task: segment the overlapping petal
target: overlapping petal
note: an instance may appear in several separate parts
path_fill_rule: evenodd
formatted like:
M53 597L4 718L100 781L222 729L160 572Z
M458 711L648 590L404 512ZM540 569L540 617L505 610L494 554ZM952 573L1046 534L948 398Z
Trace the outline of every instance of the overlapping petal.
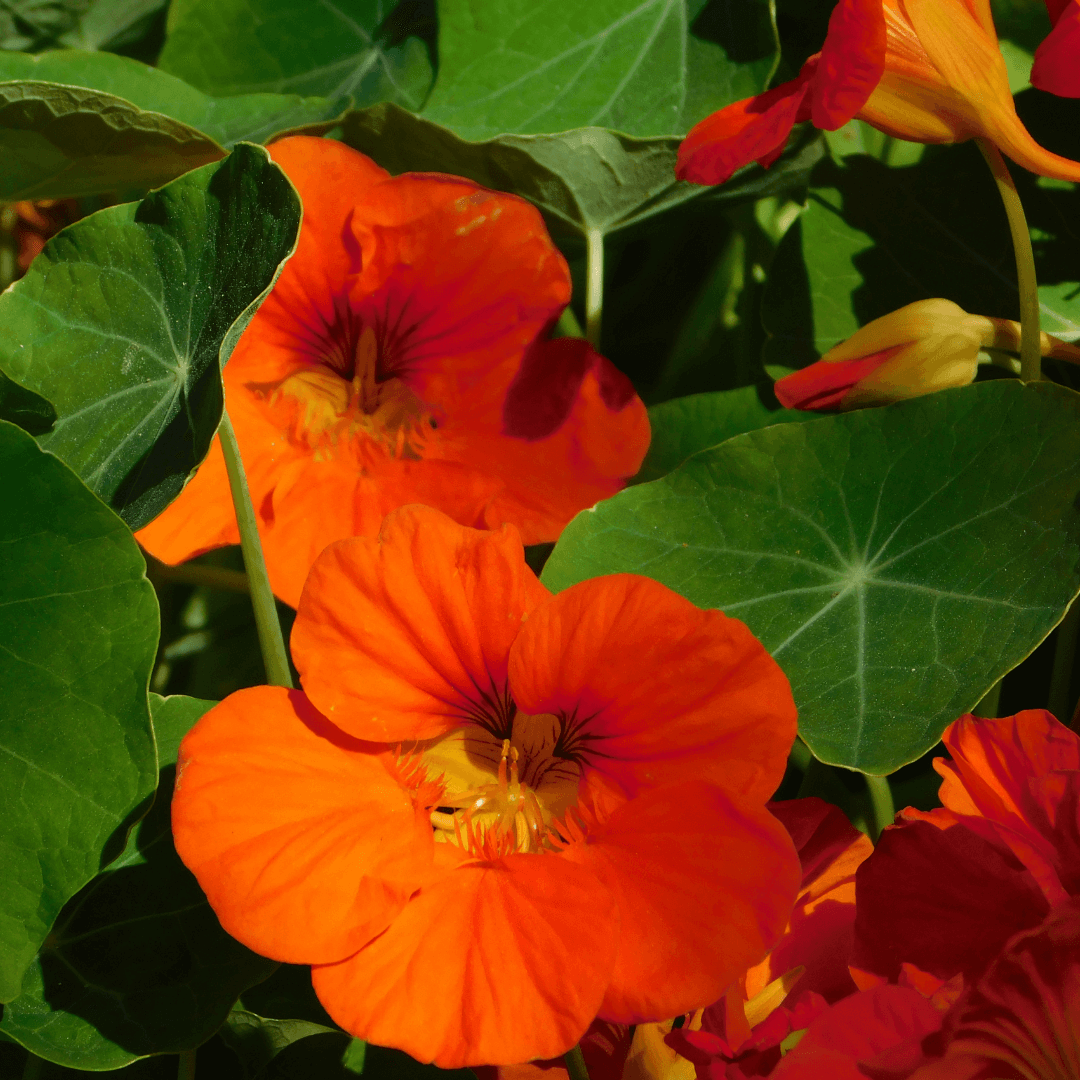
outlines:
M613 575L576 584L542 606L528 619L511 652L509 669L512 692L520 708L531 714L548 713L564 718L568 740L592 767L608 773L630 788L679 780L689 771L722 784L725 790L764 801L778 786L796 727L796 714L788 682L778 666L744 624L717 611L702 611L658 582L634 575Z
M326 550L312 569L293 628L292 651L306 691L324 715L357 738L405 742L439 736L477 716L508 719L507 673L511 647L530 611L550 595L524 563L520 541L511 527L492 534L464 528L434 509L413 505L388 517L378 538L343 541Z
M1036 50L1031 75L1031 84L1037 88L1064 97L1075 98L1080 96L1080 0L1046 0L1054 24L1052 31Z
M428 873L432 844L428 807L417 805L386 747L367 746L343 734L315 710L301 693L274 687L259 687L237 692L208 712L184 739L180 751L177 783L172 805L173 832L178 853L197 878L226 931L255 950L276 960L299 963L341 960L385 929Z

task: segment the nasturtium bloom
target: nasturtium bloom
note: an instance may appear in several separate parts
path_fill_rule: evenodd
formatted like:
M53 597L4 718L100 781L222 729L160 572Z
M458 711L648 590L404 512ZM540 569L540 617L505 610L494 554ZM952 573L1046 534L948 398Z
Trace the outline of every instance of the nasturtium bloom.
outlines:
M1021 327L1016 321L968 314L952 301L938 298L918 301L873 320L844 341L832 347L818 361L775 382L776 397L786 408L810 410L848 409L890 403L942 389L966 385L974 380L981 350L1019 351ZM1042 356L1080 363L1080 349L1045 333L1040 333Z
M1051 153L1035 142L1017 116L990 11L989 0L840 0L833 12L822 52L811 57L794 80L716 112L695 126L680 147L676 172L680 178L703 184L722 184L739 168L754 161L767 166L780 154L794 124L810 120L824 130L835 130L856 117L894 137L925 143L952 143L979 137L990 141L1014 161L1037 174L1072 181L1080 180L1080 164Z
M653 580L628 574L587 580L553 597L526 567L516 529L487 532L465 528L432 508L411 506L389 515L378 537L335 542L315 562L300 602L291 642L304 693L266 686L237 692L206 714L182 742L173 812L175 843L228 932L276 960L312 964L315 990L334 1019L355 1035L445 1067L514 1063L563 1054L598 1017L621 1025L658 1020L701 1007L764 955L783 928L798 887L798 859L786 831L764 805L781 777L795 732L795 711L786 677L742 622L696 607Z
M1054 28L1036 50L1031 75L1032 86L1060 96L1073 98L1080 97L1080 0L1046 0L1046 5Z
M439 174L390 175L365 156L335 141L292 136L269 148L302 197L303 218L297 250L247 328L224 369L225 399L244 460L274 591L294 607L313 559L329 542L355 535L375 535L388 511L408 503L432 504L465 525L491 528L512 522L528 543L552 541L575 513L618 491L637 470L650 440L647 413L625 377L581 339L550 339L551 326L570 300L570 274L535 208L520 198L486 190L467 180ZM207 459L175 502L137 536L154 556L172 564L238 538L223 458L216 440Z

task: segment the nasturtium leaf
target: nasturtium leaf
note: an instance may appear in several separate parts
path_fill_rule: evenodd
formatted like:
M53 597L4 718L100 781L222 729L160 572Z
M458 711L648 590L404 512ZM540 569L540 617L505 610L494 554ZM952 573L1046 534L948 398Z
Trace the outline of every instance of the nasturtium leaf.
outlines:
M637 138L594 127L541 135L503 135L481 142L468 141L422 116L417 116L388 102L348 113L341 122L341 140L368 155L393 174L409 171L441 171L467 177L486 187L520 195L538 206L552 230L583 235L590 229L609 234L693 199L707 198L728 202L748 201L797 182L820 157L820 149L804 147L777 162L765 177L756 169L721 188L712 189L675 180L674 169L679 139L663 137Z
M76 24L65 32L58 40L59 44L68 47L89 50L97 50L123 47L136 40L156 14L165 7L167 0L90 0L89 5L81 15Z
M670 473L692 455L745 432L780 423L803 422L811 419L812 414L777 407L764 401L761 392L755 385L732 390L697 394L671 400L652 406L648 409L652 435L649 449L639 472L632 482L636 484L655 480Z
M745 621L780 663L792 685L803 739L822 761L877 774L889 773L933 747L946 725L974 705L994 682L1028 655L1059 621L1079 587L1080 395L1054 384L997 380L935 394L894 405L749 432L696 455L663 479L627 490L576 517L564 532L542 575L554 591L600 573L635 572L652 576L703 607L717 607Z
M239 1058L246 1077L254 1078L285 1048L301 1039L320 1034L342 1034L338 1029L300 1019L290 1019L282 1020L262 1017L235 1006L229 1014L220 1031L221 1037Z
M220 422L222 403L220 368L294 247L301 209L294 189L263 148L241 143L225 161L196 170L140 201L109 208L73 224L50 241L23 278L0 296L0 371L53 403L59 417L51 433L40 438L43 446L61 458L134 529L148 522L174 498L205 455Z
M648 0L632 5L620 0L474 0L467 4L443 1L439 5L439 68L435 85L423 110L426 117L470 139L483 139L504 133L529 134L597 126L639 136L682 134L715 109L761 90L775 49L768 31L767 5L756 2L714 2L712 19L730 36L733 49L691 33L693 18L705 5L684 0ZM751 57L737 62L729 54L746 50Z
M145 188L164 184L190 170L222 158L224 150L209 137L167 116L146 112L120 98L94 90L34 81L0 81L0 201L87 196L120 189Z
M51 430L56 420L56 412L50 402L40 396L18 385L0 371L0 419L15 424L31 435L43 435Z
M32 55L0 52L0 81L45 82L94 90L119 98L143 111L163 115L201 133L227 149L239 141L263 142L281 131L328 120L342 112L345 102L316 97L266 93L217 98L208 95L172 75L129 58L108 53L68 49ZM0 132L0 141L9 138L6 132Z
M6 0L0 8L0 50L40 49L46 47L76 26L80 17L89 7L91 0Z
M24 974L63 905L99 871L108 846L123 842L123 833L154 789L156 773L146 690L158 640L157 604L140 553L126 526L61 462L40 450L33 438L12 424L0 422L0 483L5 505L0 521L0 754L0 1001L9 1002L19 994Z
M973 314L1018 319L1016 270L1007 223L995 188L978 151L967 145L930 149L916 165L893 169L870 157L856 154L845 158L842 167L825 160L815 169L805 211L781 242L770 270L761 315L769 336L764 359L774 377L803 366L871 320L921 298L945 297ZM1080 197L1075 190L1045 190L1016 168L1015 174L1037 238L1035 245L1043 330L1071 339L1080 334L1080 289L1075 257L1076 243L1069 224L1080 210Z
M277 965L247 950L224 932L194 878L177 857L171 840L170 813L177 750L182 736L215 703L181 696L150 696L161 777L154 806L132 833L122 854L65 907L23 983L21 995L5 1007L0 1030L43 1058L68 1067L94 1070L115 1069L147 1054L175 1052L201 1045L225 1020L239 993L268 976Z
M210 94L227 95L264 92L316 95L333 98L350 95L359 106L390 99L415 110L421 106L431 85L432 69L426 44L411 36L393 46L378 32L394 6L386 0L340 0L336 3L306 4L288 0L174 0L169 13L167 39L159 60L160 67Z

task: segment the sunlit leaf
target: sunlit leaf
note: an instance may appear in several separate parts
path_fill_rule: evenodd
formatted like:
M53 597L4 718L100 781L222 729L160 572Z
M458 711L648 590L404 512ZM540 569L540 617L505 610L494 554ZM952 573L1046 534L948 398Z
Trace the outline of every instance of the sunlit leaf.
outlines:
M160 780L155 805L130 836L125 851L64 908L38 959L28 972L19 997L4 1008L0 1029L41 1057L74 1069L116 1069L141 1056L193 1048L207 1039L226 1018L237 995L272 972L276 964L249 951L224 932L192 874L180 862L171 840L170 809L178 746L184 734L215 703L181 696L162 698L152 694L151 705L159 758Z
M0 367L16 382L53 402L59 419L41 444L64 460L135 529L149 521L172 500L205 455L220 422L222 403L220 368L294 247L301 206L294 190L264 149L241 143L224 162L192 172L141 201L106 209L67 228L48 243L25 277L0 296Z
M0 866L0 1002L19 995L23 976L64 903L98 872L109 843L123 842L123 829L154 789L156 774L146 688L157 642L157 606L139 551L126 526L56 458L41 451L29 434L0 421L0 484L5 504L0 519L0 691Z
M504 133L527 134L596 126L640 136L681 134L713 110L760 90L773 58L766 5L755 0L711 3L709 24L729 34L742 59L734 60L723 44L691 33L693 19L705 5L684 0L647 0L631 5L622 0L476 0L466 5L445 0L439 6L439 72L423 114L469 139L483 139Z
M803 739L823 761L881 774L892 771L932 747L947 724L974 705L997 679L1027 656L1058 622L1079 588L1080 396L1057 385L1001 380L939 393L900 404L749 432L698 454L662 480L629 489L571 521L544 570L543 581L556 591L598 573L639 572L655 578L704 607L717 607L745 621L780 663L792 683Z
M417 110L423 102L431 83L432 71L426 45L414 37L392 46L377 32L395 5L384 0L340 0L336 3L299 4L291 0L174 0L169 13L168 36L159 61L160 67L209 93L225 95L267 92L337 97L351 95L359 106L387 99Z

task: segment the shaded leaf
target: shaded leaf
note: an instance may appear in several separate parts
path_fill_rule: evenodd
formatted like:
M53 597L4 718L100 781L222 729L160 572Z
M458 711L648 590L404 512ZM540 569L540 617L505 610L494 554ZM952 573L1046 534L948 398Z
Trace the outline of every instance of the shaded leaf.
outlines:
M0 422L0 472L6 505L0 521L0 688L5 706L0 714L0 945L0 1002L19 995L23 976L64 903L98 872L111 839L121 836L155 786L156 774L146 688L157 643L157 605L136 545L125 525L56 458L42 452L31 437L14 425Z
M652 434L650 445L641 469L632 482L636 484L655 480L672 472L690 456L740 434L778 423L804 422L812 418L808 413L784 409L765 403L760 388L749 386L733 390L692 395L650 406L648 410Z
M221 1030L221 1037L239 1058L246 1078L255 1078L278 1053L293 1043L308 1036L327 1033L340 1035L339 1030L304 1020L281 1020L262 1017L234 1006Z
M4 373L0 371L0 419L15 424L31 435L40 435L50 432L56 420L56 412L50 402L9 379Z
M89 5L74 26L59 39L58 44L69 47L87 50L96 50L122 47L137 39L149 20L166 6L167 0L90 0Z
M42 437L42 445L64 460L135 529L152 519L174 498L205 455L220 422L222 403L220 368L295 245L301 206L294 190L264 149L241 143L224 162L194 171L141 201L107 209L73 224L49 241L24 278L0 296L0 367L15 381L53 402L59 417L51 433Z
M76 26L80 18L90 5L90 0L6 0L0 9L0 50L38 49L47 47L55 42L58 37Z
M170 813L177 749L184 734L215 703L181 696L165 698L150 696L161 776L155 805L130 836L124 853L65 907L34 966L26 973L21 996L5 1007L0 1029L41 1057L68 1067L95 1070L118 1068L142 1056L193 1048L207 1039L224 1022L237 995L272 972L277 964L255 955L224 932L192 874L180 862L171 840Z
M924 754L953 719L973 706L993 683L1027 656L1058 622L1080 586L1077 557L1080 552L1080 396L1057 385L1000 380L939 393L900 404L749 432L696 455L664 479L629 489L571 521L544 570L543 582L556 591L593 575L625 571L647 573L703 607L717 607L745 621L780 663L792 684L804 740L821 760L882 775Z
M675 138L635 138L593 126L551 135L504 135L482 142L467 141L448 129L389 103L348 113L342 120L342 140L368 155L393 174L409 171L441 171L463 176L492 189L515 193L538 206L553 231L583 234L591 228L607 234L694 199L707 198L728 202L747 201L803 181L810 168L820 159L820 146L801 147L766 174L754 168L723 188L711 189L675 180L674 167L679 140Z
M88 196L122 188L152 187L163 184L190 170L222 158L224 151L212 139L185 125L159 114L145 112L117 97L94 90L30 81L0 81L0 199L7 201Z
M430 86L432 71L426 45L412 36L399 45L389 45L378 32L393 6L384 0L340 0L336 3L298 4L290 0L174 0L169 12L168 36L159 61L160 67L207 92L222 95L268 92L338 97L351 95L359 106L390 99L415 110L421 106Z
M768 28L767 5L755 2L710 4L712 37L730 37L730 47L691 33L691 19L704 5L683 0L646 0L631 6L623 0L595 0L586 6L574 0L475 0L468 4L444 2L439 5L439 70L424 115L469 139L483 139L504 133L529 134L597 126L639 136L682 134L711 111L759 91L772 62L774 46ZM739 61L732 57L741 47L752 54Z

